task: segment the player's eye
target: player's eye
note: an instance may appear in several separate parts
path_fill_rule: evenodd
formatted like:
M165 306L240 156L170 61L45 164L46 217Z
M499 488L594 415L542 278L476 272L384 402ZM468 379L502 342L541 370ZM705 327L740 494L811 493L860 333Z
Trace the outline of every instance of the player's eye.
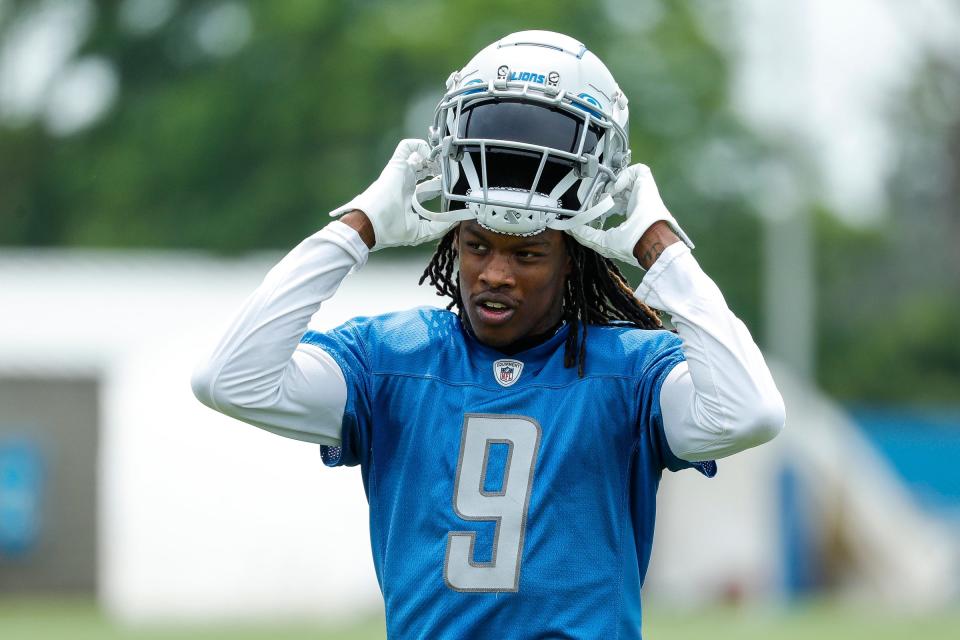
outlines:
M475 241L466 242L467 247L475 252L484 252L487 250L487 246L479 242Z

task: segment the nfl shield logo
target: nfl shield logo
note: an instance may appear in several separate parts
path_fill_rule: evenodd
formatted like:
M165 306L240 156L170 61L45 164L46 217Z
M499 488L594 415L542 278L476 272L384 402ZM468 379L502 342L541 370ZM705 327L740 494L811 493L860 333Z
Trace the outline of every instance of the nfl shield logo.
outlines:
M508 359L501 359L493 362L494 376L499 385L504 387L508 387L512 385L519 379L524 363L516 360Z

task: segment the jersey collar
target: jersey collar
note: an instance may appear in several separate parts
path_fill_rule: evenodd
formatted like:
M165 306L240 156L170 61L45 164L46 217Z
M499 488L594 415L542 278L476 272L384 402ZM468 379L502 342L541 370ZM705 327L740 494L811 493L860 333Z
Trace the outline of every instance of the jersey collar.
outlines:
M563 348L570 329L569 324L563 321L554 329L546 334L541 334L542 340L520 351L502 351L484 344L479 341L473 333L468 323L460 321L460 325L472 352L481 358L482 362L477 366L489 366L493 361L506 358L518 360L524 363L524 371L525 377L536 374L559 348Z

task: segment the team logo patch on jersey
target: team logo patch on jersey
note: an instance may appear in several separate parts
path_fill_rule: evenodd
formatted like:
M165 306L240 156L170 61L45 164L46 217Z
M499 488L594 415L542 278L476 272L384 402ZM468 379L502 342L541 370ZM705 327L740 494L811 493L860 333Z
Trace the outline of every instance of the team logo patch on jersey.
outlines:
M500 359L493 363L494 376L499 385L504 387L508 387L514 384L519 378L525 363L516 360L508 359Z

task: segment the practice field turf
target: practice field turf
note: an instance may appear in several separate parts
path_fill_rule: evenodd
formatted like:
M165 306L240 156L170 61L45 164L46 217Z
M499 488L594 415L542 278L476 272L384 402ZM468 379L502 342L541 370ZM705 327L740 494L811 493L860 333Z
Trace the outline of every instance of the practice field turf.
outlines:
M717 640L887 640L954 640L960 628L960 610L928 616L897 617L864 610L842 609L827 605L815 605L780 611L744 609L735 610L727 609L684 613L651 611L645 624L644 635L648 640L688 640L698 638ZM372 620L346 627L323 629L318 623L281 625L220 625L197 627L165 626L130 629L111 625L89 601L0 600L0 638L7 640L210 640L226 638L233 640L373 640L384 638L382 621Z

